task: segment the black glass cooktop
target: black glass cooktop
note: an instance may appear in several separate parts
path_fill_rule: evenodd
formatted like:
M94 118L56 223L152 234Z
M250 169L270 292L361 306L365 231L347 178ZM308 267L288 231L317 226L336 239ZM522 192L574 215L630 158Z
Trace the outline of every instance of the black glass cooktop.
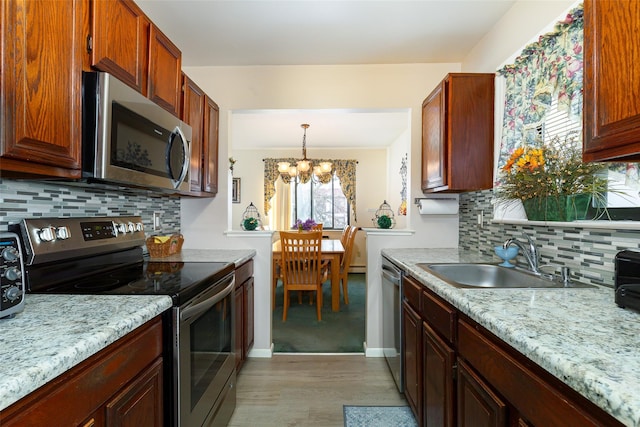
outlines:
M27 288L30 293L114 295L170 295L175 305L180 305L198 294L234 271L234 263L210 262L153 262L142 256L142 251L137 248L134 250L110 254L34 267L27 269Z

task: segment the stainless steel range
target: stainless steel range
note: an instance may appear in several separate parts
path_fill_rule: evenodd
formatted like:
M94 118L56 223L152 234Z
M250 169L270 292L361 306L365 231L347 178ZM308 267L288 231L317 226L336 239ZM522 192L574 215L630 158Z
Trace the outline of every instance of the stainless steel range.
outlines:
M27 293L88 294L154 294L171 296L174 308L164 313L165 371L163 388L165 392L165 425L182 427L226 425L235 407L235 358L233 352L235 327L234 286L234 265L230 263L203 262L205 263L151 261L143 253L145 238L144 227L139 216L123 217L73 218L42 218L26 219L10 228L21 237L25 262L24 280Z

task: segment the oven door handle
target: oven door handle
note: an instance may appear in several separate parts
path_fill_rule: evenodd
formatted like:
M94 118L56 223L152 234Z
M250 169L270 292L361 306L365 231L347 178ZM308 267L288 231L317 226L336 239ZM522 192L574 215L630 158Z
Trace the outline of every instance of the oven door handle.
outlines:
M188 307L181 311L180 316L180 321L187 321L192 318L207 310L225 298L232 293L235 287L235 278L232 278L230 284L223 290L215 294L211 297L204 300Z

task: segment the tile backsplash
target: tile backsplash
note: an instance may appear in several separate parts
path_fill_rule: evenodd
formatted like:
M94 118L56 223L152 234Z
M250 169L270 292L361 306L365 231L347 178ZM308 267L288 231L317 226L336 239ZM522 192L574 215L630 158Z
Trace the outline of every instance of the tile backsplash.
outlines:
M615 228L615 222L611 222L611 229L593 229L549 226L500 224L492 223L493 212L492 199L492 190L461 194L460 201L459 243L460 247L499 259L494 253L494 246L502 244L507 238L514 237L520 238L523 231L531 236L540 250L541 258L541 265L549 265L544 271L569 265L575 278L580 281L614 287L614 258L617 252L625 249L640 250L640 231L630 230L619 230ZM478 215L484 213L484 221L482 229L478 225Z
M180 231L180 197L160 195L142 190L117 189L117 190L75 186L49 182L0 179L0 231L6 231L9 224L18 223L22 218L45 217L63 217L137 215L141 216L147 235L168 234ZM161 229L153 232L153 212L161 212Z

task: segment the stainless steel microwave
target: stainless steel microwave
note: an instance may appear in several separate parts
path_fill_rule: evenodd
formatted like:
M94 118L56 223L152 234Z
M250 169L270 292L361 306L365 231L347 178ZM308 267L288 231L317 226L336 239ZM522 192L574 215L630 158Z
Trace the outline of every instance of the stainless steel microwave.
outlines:
M89 182L95 182L152 189L169 192L189 192L190 143L192 135L191 127L141 94L108 73L98 72L84 72L83 77L83 135L82 158L83 179Z

